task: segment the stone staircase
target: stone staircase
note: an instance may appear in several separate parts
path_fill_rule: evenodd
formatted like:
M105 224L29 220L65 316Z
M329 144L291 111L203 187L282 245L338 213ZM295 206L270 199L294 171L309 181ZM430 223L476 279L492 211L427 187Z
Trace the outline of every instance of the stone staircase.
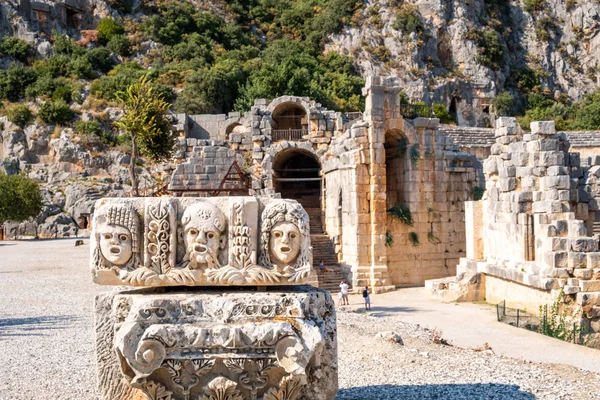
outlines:
M310 231L311 235L322 235L324 231L322 223L322 212L320 207L304 207L309 217L310 225Z
M337 261L337 256L334 250L334 246L328 235L322 233L318 234L312 234L312 222L314 221L311 217L311 244L313 248L313 265L318 278L318 287L326 289L333 293L339 292L339 286L341 281L344 277L341 267ZM328 271L322 272L319 269L319 264L322 259Z

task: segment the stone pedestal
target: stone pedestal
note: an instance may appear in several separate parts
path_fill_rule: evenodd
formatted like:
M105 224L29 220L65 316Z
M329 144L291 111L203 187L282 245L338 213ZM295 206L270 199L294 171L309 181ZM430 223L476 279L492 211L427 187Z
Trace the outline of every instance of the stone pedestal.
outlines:
M108 293L96 297L96 313L97 357L100 399L105 400L147 399L152 400L240 400L244 399L287 400L305 399L316 400L334 399L337 389L337 354L335 308L329 292L309 286L279 286L256 291L245 288L158 288Z

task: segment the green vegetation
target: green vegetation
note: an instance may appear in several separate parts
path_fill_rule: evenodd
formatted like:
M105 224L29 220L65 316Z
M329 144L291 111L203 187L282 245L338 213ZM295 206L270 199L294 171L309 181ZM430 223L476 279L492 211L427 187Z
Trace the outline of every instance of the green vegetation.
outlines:
M413 226L413 221L412 214L409 207L403 204L399 203L386 211L393 218L398 220L405 225L409 226Z
M409 153L410 160L413 167L416 167L417 163L421 159L420 148L419 144L418 143L411 146Z
M417 8L411 4L405 3L400 6L398 11L396 15L396 18L391 28L401 31L403 35L407 36L414 32L419 36L417 37L422 37L424 31L424 27L421 18L421 16Z
M478 201L482 199L485 192L485 188L484 188L476 186L474 187L473 188L473 199L474 201Z
M152 85L147 76L143 76L136 82L130 85L125 92L116 93L117 100L122 104L124 112L120 119L115 123L116 127L128 135L131 141L131 158L129 172L134 194L138 197L138 185L135 168L138 154L145 155L153 161L163 161L169 159L174 149L176 142L176 138L171 131L171 123L167 114L170 104L165 101L161 93Z
M24 175L10 175L0 172L0 224L10 220L19 222L38 215L42 210L42 197L37 183Z
M9 120L18 126L23 128L33 121L33 115L30 109L27 105L16 105L9 108L6 114Z
M474 29L467 32L466 38L475 42L478 48L479 54L476 58L476 61L483 65L495 70L499 69L501 64L504 60L505 51L500 39L500 34L496 31L492 29L484 29L478 30Z
M50 124L65 124L69 122L74 116L74 114L67 103L61 100L55 101L57 102L49 101L42 104L38 112L38 117L44 122Z
M435 103L433 106L433 111L435 115L436 116L434 117L439 118L441 124L447 124L456 123L456 122L453 115L448 111L444 105L439 103Z
M511 115L512 110L514 106L514 100L511 94L507 91L501 91L492 101L492 105L495 115L500 116L506 116Z
M408 235L409 242L414 246L418 246L420 244L418 234L415 232L409 232Z
M569 316L566 309L561 310L561 305L565 296L564 290L561 290L558 296L552 304L549 311L547 305L539 306L539 312L540 322L539 331L544 335L570 342L575 342L579 339L583 329L581 325L575 321L580 313L576 312L573 316Z
M0 51L4 54L15 58L20 61L25 62L31 51L31 45L25 41L19 38L15 37L6 37L0 41Z
M100 43L105 44L109 42L112 38L119 35L123 35L125 32L124 26L110 17L106 17L99 20L97 28L98 34L98 39Z
M0 100L19 101L25 98L31 101L81 101L78 90L86 85L82 80L91 82L91 100L85 104L99 104L98 98L108 102L116 102L116 92L122 91L148 72L154 89L175 105L175 110L191 113L226 113L234 110L247 111L257 97L272 99L282 95L309 96L329 108L342 111L357 111L363 108L361 89L364 83L349 58L334 52L323 53L327 35L338 31L364 5L356 0L313 0L309 2L293 2L289 0L272 0L268 2L229 1L225 10L209 11L185 1L161 0L156 2L142 2L141 7L147 16L139 20L125 17L121 20L110 17L102 18L98 23L95 48L89 49L69 37L54 32L50 36L55 53L45 59L36 59L30 45L16 38L6 38L0 42L0 51L21 60L25 65L14 65L0 73ZM123 12L131 11L131 2L110 0L109 4ZM157 45L148 51L143 46L151 38Z
M385 246L388 247L392 247L394 243L394 241L392 233L388 230L387 229L385 236Z

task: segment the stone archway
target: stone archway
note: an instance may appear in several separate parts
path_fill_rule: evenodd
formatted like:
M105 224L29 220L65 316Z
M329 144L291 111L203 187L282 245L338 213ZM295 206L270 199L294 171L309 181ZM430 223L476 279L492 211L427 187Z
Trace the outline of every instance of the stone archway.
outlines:
M308 109L301 99L292 99L286 100L282 98L274 100L269 107L271 114L272 139L275 142L283 140L294 141L300 140L304 135L308 134L309 128L309 116Z
M281 151L275 155L273 166L274 175L273 176L274 187L276 192L280 193L282 198L288 198L297 200L305 209L309 215L310 219L310 223L311 233L323 234L321 198L322 183L321 170L321 165L316 155L309 151L299 148L291 148Z

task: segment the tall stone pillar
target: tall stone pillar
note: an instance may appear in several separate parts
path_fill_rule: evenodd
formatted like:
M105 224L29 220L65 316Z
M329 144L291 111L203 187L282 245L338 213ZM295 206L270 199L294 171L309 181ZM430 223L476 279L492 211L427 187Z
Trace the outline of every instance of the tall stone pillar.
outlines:
M375 293L394 289L390 280L387 267L387 250L385 246L386 224L386 158L384 145L385 141L385 126L387 99L389 95L398 95L399 88L393 85L394 80L377 77L368 77L363 93L366 97L366 101L364 119L369 122L368 136L369 142L369 185L368 198L370 221L370 231L368 251L370 265L361 268L364 274L368 267L369 285ZM355 287L365 286L359 282L355 282Z

